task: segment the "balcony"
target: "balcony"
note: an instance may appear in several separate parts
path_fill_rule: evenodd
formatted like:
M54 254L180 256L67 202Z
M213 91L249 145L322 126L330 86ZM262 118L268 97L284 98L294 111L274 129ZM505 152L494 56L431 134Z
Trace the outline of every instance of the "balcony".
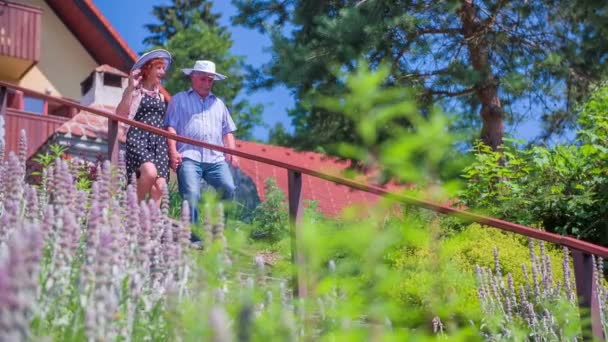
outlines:
M21 130L25 130L27 134L27 142L28 146L27 157L31 157L48 139L52 135L66 122L72 118L77 114L77 110L72 107L48 101L47 99L26 95L21 91L17 91L9 89L7 94L6 109L4 113L5 127L5 135L6 151L18 151Z
M19 80L33 65L37 63L40 57L41 35L41 16L42 12L40 9L16 3L0 0L0 79L13 80Z

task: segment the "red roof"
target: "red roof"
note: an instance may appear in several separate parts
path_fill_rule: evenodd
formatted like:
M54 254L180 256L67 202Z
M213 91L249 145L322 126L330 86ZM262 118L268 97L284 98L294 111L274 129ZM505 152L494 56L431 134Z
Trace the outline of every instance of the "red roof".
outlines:
M336 216L346 207L355 204L367 206L377 201L379 196L311 176L302 175L302 196L304 200L315 200L321 213L330 216ZM311 152L300 152L290 148L246 141L237 141L237 149L245 152L279 160L296 165L303 166L325 173L337 175L351 165L349 162L330 157L319 153ZM241 170L251 178L255 184L261 200L265 199L264 187L266 179L273 177L278 185L284 193L288 194L287 175L287 170L255 161L239 158ZM396 190L403 188L394 184L386 185L387 190ZM371 183L371 177L367 177L367 181Z
M128 74L109 65L105 64L103 64L94 69L96 70L94 71L105 73L116 75L124 77L128 77L129 76Z

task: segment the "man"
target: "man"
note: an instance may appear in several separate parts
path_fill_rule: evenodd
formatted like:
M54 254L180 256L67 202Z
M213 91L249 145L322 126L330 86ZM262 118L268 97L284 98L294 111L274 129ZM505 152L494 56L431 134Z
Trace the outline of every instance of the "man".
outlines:
M235 145L235 139L233 133L236 127L225 104L211 92L214 82L226 79L224 75L215 72L215 63L209 61L196 61L193 68L182 69L183 73L191 79L191 86L189 90L177 93L172 98L168 106L165 118L165 127L169 132L201 141L234 149ZM217 151L169 140L168 142L170 167L177 172L179 191L183 199L187 201L190 209L190 219L192 223L198 222L198 205L201 195L201 179L205 179L208 184L212 186L222 195L222 199L233 200L235 195L235 185L227 162L238 168L238 157L224 154ZM193 241L198 241L197 237L193 235Z

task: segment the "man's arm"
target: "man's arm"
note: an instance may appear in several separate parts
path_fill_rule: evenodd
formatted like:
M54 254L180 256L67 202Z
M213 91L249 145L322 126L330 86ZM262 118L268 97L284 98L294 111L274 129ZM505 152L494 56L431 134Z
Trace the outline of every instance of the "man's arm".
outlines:
M168 146L169 158L170 166L172 170L176 171L180 164L181 164L182 160L181 154L177 151L176 145L176 141L171 139L167 139ZM177 134L176 130L172 127L168 126L166 130L170 133Z
M224 146L231 149L236 149L236 144L234 134L232 132L224 134L223 139ZM225 154L226 159L231 165L235 167L239 167L239 160L238 156L233 155L229 154Z
M175 127L179 127L178 106L177 101L178 103L179 94L176 94L169 103L167 109L165 116L165 120L164 125L169 133L178 134ZM171 139L167 139L169 158L170 166L175 172L183 160L180 154L177 150L176 141Z

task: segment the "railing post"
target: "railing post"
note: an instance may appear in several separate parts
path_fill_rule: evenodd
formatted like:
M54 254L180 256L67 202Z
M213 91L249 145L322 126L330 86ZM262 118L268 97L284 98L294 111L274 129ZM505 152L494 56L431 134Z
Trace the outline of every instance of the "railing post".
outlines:
M6 146L5 127L5 122L7 106L8 89L4 86L0 86L0 146ZM0 156L0 161L4 160L4 156Z
M596 271L594 268L593 257L589 254L575 250L572 251L576 288L582 325L583 340L591 340L594 338L600 340L604 340L603 329L600 314L600 309L597 294L597 288L594 276Z
M305 270L306 266L303 251L301 247L302 237L301 227L302 205L302 174L288 169L288 188L289 210L291 234L291 244L292 262L295 268L293 274L294 294L301 298L305 298L307 295L306 277Z
M7 97L7 106L18 110L23 110L24 108L24 95L22 91L16 90L12 91L12 95Z
M43 100L42 115L49 115L49 105L48 100L44 99Z
M113 166L117 165L118 161L119 153L119 148L118 131L119 125L118 121L113 120L108 118L108 158Z
M68 115L70 118L74 118L78 113L78 109L74 107L69 107L68 110Z

